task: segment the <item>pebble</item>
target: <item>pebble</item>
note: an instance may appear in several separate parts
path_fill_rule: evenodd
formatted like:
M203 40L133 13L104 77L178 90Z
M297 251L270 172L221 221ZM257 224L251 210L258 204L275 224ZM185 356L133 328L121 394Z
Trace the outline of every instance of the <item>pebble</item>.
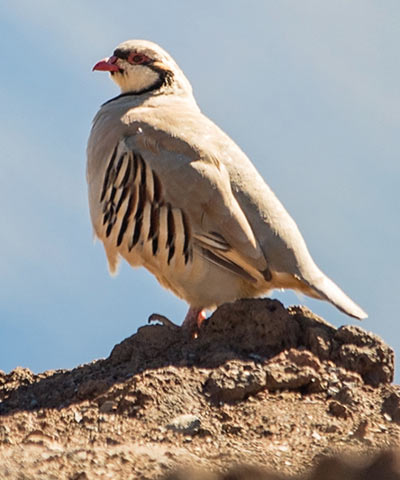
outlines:
M200 427L201 423L200 419L197 416L189 414L185 414L175 417L167 426L167 428L176 432L187 434L193 434L197 433Z
M74 418L77 423L80 423L81 422L83 418L80 412L76 411L74 414Z
M108 400L109 401L106 401L100 406L99 411L102 413L109 413L114 411L117 409L117 405L116 402Z

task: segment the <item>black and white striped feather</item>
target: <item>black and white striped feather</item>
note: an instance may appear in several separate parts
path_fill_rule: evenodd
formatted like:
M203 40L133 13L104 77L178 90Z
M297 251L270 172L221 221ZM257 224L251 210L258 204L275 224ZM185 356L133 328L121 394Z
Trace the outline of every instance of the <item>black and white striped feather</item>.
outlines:
M164 200L162 193L162 185L156 173L148 166L139 153L130 151L118 144L114 149L108 162L105 172L99 201L102 207L102 220L103 234L106 239L111 239L113 245L116 249L123 246L130 252L135 249L141 252L150 247L151 255L165 261L168 266L175 256L183 257L184 264L188 264L192 257L193 249L189 223L184 212Z

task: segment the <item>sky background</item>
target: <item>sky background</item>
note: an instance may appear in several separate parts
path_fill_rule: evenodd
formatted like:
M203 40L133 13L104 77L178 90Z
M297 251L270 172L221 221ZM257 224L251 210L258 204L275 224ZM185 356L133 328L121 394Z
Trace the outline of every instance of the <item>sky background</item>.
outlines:
M400 348L399 294L400 288L400 206L399 193L400 171L400 3L396 0L377 1L363 0L324 2L317 0L225 0L87 1L0 0L1 79L0 86L0 204L0 370L9 371L19 365L37 372L49 369L70 368L108 355L114 345L135 332L156 311L180 323L188 306L158 285L155 279L143 269L134 270L124 263L117 278L110 278L101 243L93 244L88 210L85 171L85 150L91 122L100 104L119 93L116 86L105 73L90 71L95 62L111 54L117 44L130 38L143 38L157 42L172 54L191 82L200 107L241 146L295 219L317 264L370 314L361 326L381 336L398 352ZM303 303L335 325L360 324L329 305L288 292L273 294L287 305Z

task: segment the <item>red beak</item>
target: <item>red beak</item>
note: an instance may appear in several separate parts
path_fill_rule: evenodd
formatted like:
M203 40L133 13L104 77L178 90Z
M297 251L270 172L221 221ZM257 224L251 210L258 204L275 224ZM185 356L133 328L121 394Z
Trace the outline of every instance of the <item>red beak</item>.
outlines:
M99 71L104 71L115 72L120 70L120 68L116 65L117 57L113 56L104 59L95 64L93 68L92 67L92 71L98 70Z

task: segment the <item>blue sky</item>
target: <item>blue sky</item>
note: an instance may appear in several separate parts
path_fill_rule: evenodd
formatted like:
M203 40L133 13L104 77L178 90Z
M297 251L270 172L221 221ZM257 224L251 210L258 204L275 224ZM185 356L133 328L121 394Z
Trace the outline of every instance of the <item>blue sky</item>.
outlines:
M400 347L400 324L398 314L400 253L399 148L400 108L400 6L397 1L339 0L334 2L253 0L153 1L104 1L66 2L18 0L0 3L0 31L2 50L2 72L0 86L0 139L1 143L0 196L2 211L0 226L0 369L7 371L19 365L38 371L57 368L68 368L108 355L113 346L145 324L150 313L161 312L179 323L184 317L187 305L160 287L152 276L142 269L133 270L124 264L117 278L109 277L101 243L93 244L87 204L85 173L85 149L92 119L100 104L118 93L108 74L90 71L94 63L111 53L117 44L130 38L144 38L157 42L172 54L191 81L199 106L243 148L297 222L318 265L370 314L361 326L380 335L398 351ZM287 305L304 303L336 326L357 323L327 304L289 293L273 294Z

